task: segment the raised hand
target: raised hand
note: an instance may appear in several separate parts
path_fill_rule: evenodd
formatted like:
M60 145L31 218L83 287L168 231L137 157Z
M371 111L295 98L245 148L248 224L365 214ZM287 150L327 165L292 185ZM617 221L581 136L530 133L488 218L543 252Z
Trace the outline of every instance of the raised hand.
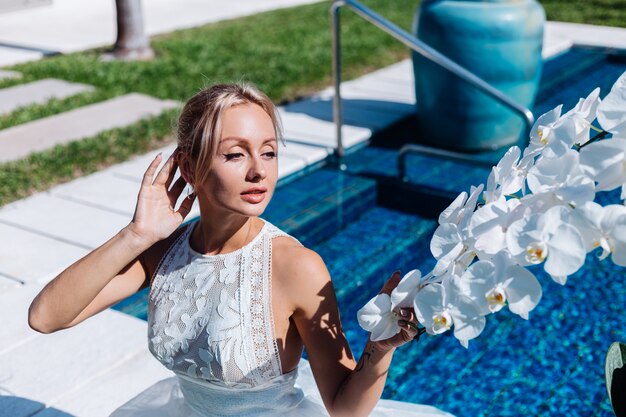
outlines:
M181 224L190 211L195 198L195 193L185 197L179 208L175 210L176 204L186 184L182 176L171 185L177 169L177 160L176 155L180 151L176 149L155 177L155 174L163 156L160 152L151 163L144 174L133 219L129 225L129 229L148 246L171 235Z
M423 329L418 329L418 323L413 308L400 308L398 311L398 324L401 328L400 332L388 339L372 342L378 349L385 350L390 350L417 339L419 338L419 334L423 333ZM396 271L392 275L384 285L379 293L384 293L388 295L397 287L401 279L400 273Z

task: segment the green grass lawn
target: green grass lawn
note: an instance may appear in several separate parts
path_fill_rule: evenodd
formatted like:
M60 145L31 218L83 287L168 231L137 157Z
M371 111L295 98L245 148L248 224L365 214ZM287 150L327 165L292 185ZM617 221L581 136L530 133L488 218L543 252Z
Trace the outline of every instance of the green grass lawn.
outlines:
M94 92L44 105L26 107L0 119L0 129L59 113L84 105L131 92L138 92L165 99L184 101L200 89L213 83L246 80L255 83L278 104L294 100L331 84L331 40L329 10L330 1L279 10L162 35L151 39L157 58L148 62L104 62L99 59L102 50L52 57L40 61L12 67L23 74L22 79L0 82L0 88L50 77L97 86ZM31 193L122 161L172 140L171 133L176 114L170 112L139 125L117 130L77 144L64 145L17 162L0 165L0 205L25 197ZM388 65L409 56L407 48L345 9L342 20L344 78L349 79ZM408 30L416 4L414 0L364 0L365 4Z
M546 15L548 20L609 26L626 27L626 2L623 0L539 0L546 12Z
M213 83L246 80L257 84L278 104L285 103L319 90L331 83L331 41L329 11L330 1L279 10L162 35L151 39L157 58L148 62L103 62L100 58L103 49L49 58L13 67L24 75L22 79L0 81L0 88L50 77L96 86L96 91L63 100L55 100L48 104L26 107L6 116L0 116L0 129L6 128L127 93L138 92L165 99L184 101L200 89ZM170 112L124 129L119 129L78 143L60 146L52 150L36 154L21 161L0 165L0 205L22 198L32 193L125 160L171 141L176 112ZM401 44L347 10L342 10L343 79L350 79L408 57L410 52ZM626 26L626 11L622 0L543 0L548 19L620 26ZM418 0L362 0L365 4L405 29L409 30Z

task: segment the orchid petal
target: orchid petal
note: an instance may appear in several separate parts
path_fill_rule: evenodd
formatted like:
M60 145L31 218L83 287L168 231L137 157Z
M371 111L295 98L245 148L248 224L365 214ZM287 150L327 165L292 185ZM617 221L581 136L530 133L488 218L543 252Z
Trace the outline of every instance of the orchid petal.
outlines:
M486 321L484 316L481 315L477 306L467 297L460 295L453 302L450 308L450 313L454 322L454 335L466 349L468 346L468 341L475 338L481 334L484 328Z
M531 272L524 268L516 265L511 265L506 271L507 281L505 285L505 290L510 311L528 320L528 313L536 307L540 300L542 295L542 288L535 276Z
M360 325L364 330L371 332L371 340L374 341L384 340L389 338L400 332L401 328L397 323L396 315L391 310L391 301L389 295L382 293L372 299L363 307L357 313L357 318Z
M392 292L390 297L391 301L391 310L395 310L399 307L400 308L412 307L414 298L422 282L422 276L420 271L416 269L406 273L397 286Z
M467 199L467 193L462 191L455 199L446 209L442 211L438 218L438 222L440 225L446 223L457 223L458 212L461 210Z
M604 130L608 131L614 134L618 134L626 132L626 72L624 72L611 88L611 90L598 107L597 115L598 121Z
M563 277L572 274L582 267L584 263L586 252L584 243L580 234L573 226L567 224L561 223L548 243L549 251L547 260L544 267L547 273L553 277Z
M434 283L426 286L420 289L415 296L413 304L416 317L418 320L426 329L430 334L434 334L433 330L435 316L443 311L445 298L445 290L442 284Z

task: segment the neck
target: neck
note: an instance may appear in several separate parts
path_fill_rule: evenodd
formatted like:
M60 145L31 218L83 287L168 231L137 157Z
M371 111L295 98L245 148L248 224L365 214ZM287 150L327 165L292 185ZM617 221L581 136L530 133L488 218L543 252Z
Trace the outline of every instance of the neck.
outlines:
M256 217L248 217L231 213L228 215L216 215L216 213L202 213L198 225L193 231L191 238L191 243L195 251L205 254L210 255L225 253L229 253L239 249L251 241L257 234L262 224L260 220Z

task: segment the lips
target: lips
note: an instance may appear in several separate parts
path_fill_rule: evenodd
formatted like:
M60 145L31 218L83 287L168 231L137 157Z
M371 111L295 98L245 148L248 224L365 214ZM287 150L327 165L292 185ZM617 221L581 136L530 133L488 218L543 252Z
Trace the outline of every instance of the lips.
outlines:
M256 187L247 190L241 193L241 198L245 201L253 204L257 204L263 201L265 197L267 190L265 187Z

